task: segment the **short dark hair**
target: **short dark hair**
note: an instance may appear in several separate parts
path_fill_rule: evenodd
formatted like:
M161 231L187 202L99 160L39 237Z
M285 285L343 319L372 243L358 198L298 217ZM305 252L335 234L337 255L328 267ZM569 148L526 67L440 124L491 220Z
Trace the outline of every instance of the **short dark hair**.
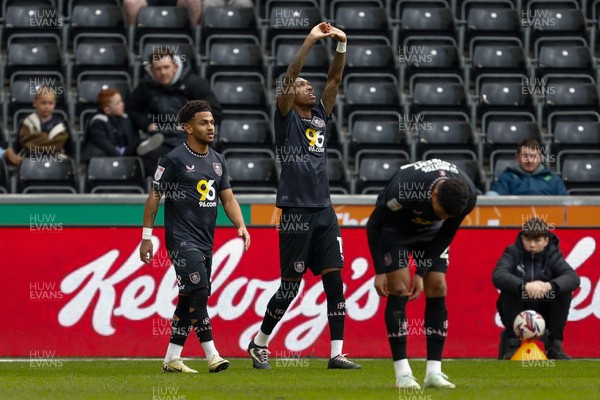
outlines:
M521 148L524 147L533 148L538 151L541 151L541 144L539 140L534 138L527 138L529 139L524 139L519 145L517 149L517 154L521 153Z
M439 185L437 197L438 202L442 209L451 217L462 214L466 208L470 197L470 192L466 183L460 179L452 178L442 181L442 185Z
M178 114L178 118L180 123L187 123L194 118L195 114L199 112L212 112L210 104L205 100L193 100L185 103L179 111Z
M534 217L525 222L522 227L522 236L529 239L537 239L541 237L548 237L549 233L549 226L546 222L539 218Z

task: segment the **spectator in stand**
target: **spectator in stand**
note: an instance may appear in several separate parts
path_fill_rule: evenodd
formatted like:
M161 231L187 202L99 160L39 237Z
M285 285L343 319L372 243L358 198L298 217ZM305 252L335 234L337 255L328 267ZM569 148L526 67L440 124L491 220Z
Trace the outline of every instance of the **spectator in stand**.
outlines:
M66 157L65 147L71 146L67 125L61 116L54 113L56 105L57 92L53 87L47 86L39 86L36 90L33 102L35 112L27 116L21 123L18 134L19 138L19 143L16 147L15 151L22 156L45 154L49 154Z
M123 6L127 19L129 25L135 25L138 13L140 8L148 6L173 6L184 7L188 9L192 26L196 26L199 22L202 8L202 0L123 0Z
M149 63L146 68L147 74L133 91L126 102L126 108L136 128L149 134L150 138L142 143L138 148L138 154L143 157L145 170L149 173L155 170L159 158L171 151L186 140L186 135L179 125L177 118L178 111L187 101L196 100L205 100L209 102L216 125L220 123L222 116L221 106L211 89L208 81L191 72L182 58L176 55L169 49L159 45L150 56Z
M100 91L97 97L97 101L99 112L92 117L86 129L86 142L82 151L82 160L87 163L93 157L137 156L136 148L140 143L139 135L125 112L125 106L119 91L113 88L108 88Z
M507 168L492 185L490 191L486 192L486 195L569 195L565 186L561 178L547 168L542 163L542 147L540 143L537 139L526 139L520 143L515 156L519 164L517 168L511 167Z

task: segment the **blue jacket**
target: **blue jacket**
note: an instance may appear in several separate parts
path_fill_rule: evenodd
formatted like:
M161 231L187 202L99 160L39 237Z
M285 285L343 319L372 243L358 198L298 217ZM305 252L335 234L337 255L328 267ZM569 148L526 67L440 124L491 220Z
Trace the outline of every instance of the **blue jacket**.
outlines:
M510 195L569 195L565 186L561 178L544 166L540 166L534 173L526 173L519 168L509 167L500 175L497 181L493 183L490 191L495 193L487 193L487 194Z

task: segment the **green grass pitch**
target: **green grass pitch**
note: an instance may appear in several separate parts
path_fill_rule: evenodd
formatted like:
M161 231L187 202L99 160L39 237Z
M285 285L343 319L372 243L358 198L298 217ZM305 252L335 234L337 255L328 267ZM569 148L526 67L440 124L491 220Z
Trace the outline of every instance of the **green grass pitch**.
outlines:
M198 374L161 373L161 360L32 360L0 362L0 399L145 399L149 400L246 399L302 400L307 399L375 399L414 400L471 399L485 400L492 399L566 399L573 400L600 399L600 360L584 360L541 362L529 362L465 359L444 361L443 369L457 389L426 389L419 391L400 391L394 387L393 367L390 359L361 359L362 370L326 370L327 360L307 358L288 360L271 360L273 371L252 370L250 359L231 359L230 369L217 374L209 374L204 360L197 359L187 360L187 365L200 370ZM413 360L411 364L415 377L422 384L425 368L425 360Z

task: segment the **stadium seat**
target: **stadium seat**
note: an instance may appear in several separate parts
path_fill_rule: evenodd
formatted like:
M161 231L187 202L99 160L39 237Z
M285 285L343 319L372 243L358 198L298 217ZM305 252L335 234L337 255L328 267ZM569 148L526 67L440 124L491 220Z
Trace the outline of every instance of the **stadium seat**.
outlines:
M93 157L90 160L87 170L86 192L94 194L103 193L146 193L146 186L145 175L141 159L137 157Z
M400 20L399 24L400 28L399 37L399 41L402 42L408 37L416 35L421 36L436 36L451 37L456 39L457 35L454 16L452 11L445 2L435 1L410 1L403 3L398 3L397 9L396 18Z
M573 37L577 37L582 38L589 43L589 34L585 17L583 10L580 9L577 1L546 1L532 0L523 11L523 20L530 38L528 43L526 43L527 49L532 48L538 39L552 37L556 38Z
M64 67L66 63L63 59L60 46L60 40L57 34L15 34L8 39L7 46L7 53L5 73L6 78L11 76L14 72L37 71L52 71L64 74Z
M588 75L575 74L571 75L553 74L549 74L543 79L544 107L545 117L556 111L597 111L599 106L598 88L593 78Z
M584 153L564 152L563 157L559 157L559 170L566 187L570 194L577 195L600 195L600 150L593 151L594 154L587 154L593 152L583 150Z
M330 189L330 194L349 194L348 187L348 177L346 168L345 168L343 160L337 158L327 157L327 170L328 178Z
M408 139L410 132L399 129L401 118L399 113L391 111L356 111L350 114L348 121L349 139L348 147L346 154L352 158L358 151L366 149L374 150L379 149L385 150L391 148L406 150L406 158L410 158L408 151Z
M417 154L417 159L422 158L424 159L435 158L430 156L431 153L439 153L440 151L457 155L462 159L466 158L476 160L477 158L475 143L475 136L468 115L464 113L456 112L425 112L415 116L408 126L415 130L415 135Z
M254 36L228 35L212 35L207 42L207 48L206 71L204 74L208 80L216 72L234 71L245 72L257 72L264 76L265 72L263 54L258 38Z
M368 150L364 150L356 153L356 167L357 175L352 194L378 194L385 186L387 182L398 170L403 165L411 163L404 152L400 151L388 150L384 152L380 150L372 152Z
M388 39L384 37L358 37L356 36L352 38L352 46L348 46L346 53L346 65L345 74L360 72L396 73L396 56Z
M361 35L372 35L383 36L389 38L391 37L389 22L389 17L382 2L378 0L344 0L338 1L334 0L330 6L330 12L337 26L345 32L348 36Z
M573 149L600 149L600 114L594 111L582 112L572 112L557 112L550 115L548 125L549 133L552 139L553 148L553 152L557 154L564 150Z
M247 110L269 111L265 89L264 77L258 73L226 72L217 72L211 76L210 80L212 89L219 102L223 108Z
M532 99L537 92L538 88L531 88L529 85L530 81L527 75L519 74L480 74L475 81L476 93L479 115L483 115L488 112L493 111L524 111L533 113L533 101Z
M266 118L262 118L258 117L254 114L247 114L237 115L225 114L225 117L221 123L218 130L219 146L219 152L229 148L242 147L272 148L273 134L270 121Z
M490 158L491 177L489 184L490 187L508 167L517 168L519 164L515 157L515 151L504 150L494 153Z
M440 152L431 151L423 160L435 159L436 158L444 160L453 163L473 181L478 195L483 195L487 189L487 183L484 172L479 162L471 158L467 155L459 154L454 153L451 149L446 151L438 151Z
M190 16L186 7L166 6L146 6L139 9L137 17L136 26L134 30L130 31L129 40L130 46L135 46L141 39L144 35L149 34L155 35L160 34L166 37L177 35L175 37L188 36L193 42L194 38L194 34L192 30Z
M233 189L236 194L276 193L277 189L277 174L275 166L275 161L272 152L267 150L259 151L255 149L235 149L236 151L230 150L223 151L223 155L226 159L231 184Z
M397 79L393 74L357 74L347 74L343 80L343 103L338 101L338 107L342 107L342 110L338 110L338 118L344 123L346 118L354 111L361 110L393 111L399 112L400 98Z
M81 34L76 37L74 43L74 52L70 75L71 79L76 81L79 74L85 71L95 71L98 73L102 73L106 71L119 71L131 74L133 69L129 54L128 48L124 37L120 35L115 36L111 36L104 34L98 36Z
M482 130L484 137L484 149L486 155L492 155L497 152L501 153L505 151L514 153L520 143L526 139L538 139L543 145L540 129L533 115L529 113L516 111L514 112L492 112L484 115L482 121Z
M471 84L475 82L478 76L485 73L490 74L497 74L506 73L528 75L529 60L525 55L522 42L516 38L476 38L471 43L471 47L470 51L471 57L465 71L468 75L467 81Z
M23 159L19 167L19 174L18 179L20 192L25 194L30 193L77 193L75 179L76 170L73 159L67 158L63 158L55 154L50 154L44 155L40 154L33 157Z
M201 43L205 43L210 36L214 34L228 34L251 35L259 37L257 26L258 26L254 8L222 7L209 7L204 9L202 14L201 35ZM205 51L204 46L200 49L203 55Z
M407 39L400 48L399 60L400 68L400 77L401 93L404 93L404 86L414 74L423 73L440 74L451 74L462 75L461 62L457 45L455 40L449 37L445 38L441 37L436 38L414 36Z
M515 9L513 2L509 0L504 0L486 1L477 0L473 1L465 1L462 5L462 19L466 21L463 45L471 47L473 40L479 38L513 38L520 41L524 38L521 32L521 15L520 10Z
M305 37L307 32L313 27L324 20L317 2L313 0L297 1L268 0L266 3L265 14L265 24L261 28L261 38L263 51L272 52L271 44L275 37L279 35L302 35Z
M71 10L70 21L65 32L65 43L71 43L77 35L84 33L98 33L123 36L124 40L127 34L123 9L122 5L99 2L95 1L91 3L86 2L79 4L75 4Z
M549 74L587 74L593 77L596 77L596 66L589 48L585 40L578 38L567 38L563 39L559 38L542 38L535 44L535 56L537 63L537 77L541 78Z
M64 22L53 2L49 0L6 0L1 3L4 11L4 37L6 41L14 34L28 33L31 34L58 34L63 26Z
M463 80L461 76L452 74L414 74L409 81L410 97L412 104L410 113L415 114L425 111L455 111L464 112L468 111L469 104ZM407 110L405 114L410 114Z

